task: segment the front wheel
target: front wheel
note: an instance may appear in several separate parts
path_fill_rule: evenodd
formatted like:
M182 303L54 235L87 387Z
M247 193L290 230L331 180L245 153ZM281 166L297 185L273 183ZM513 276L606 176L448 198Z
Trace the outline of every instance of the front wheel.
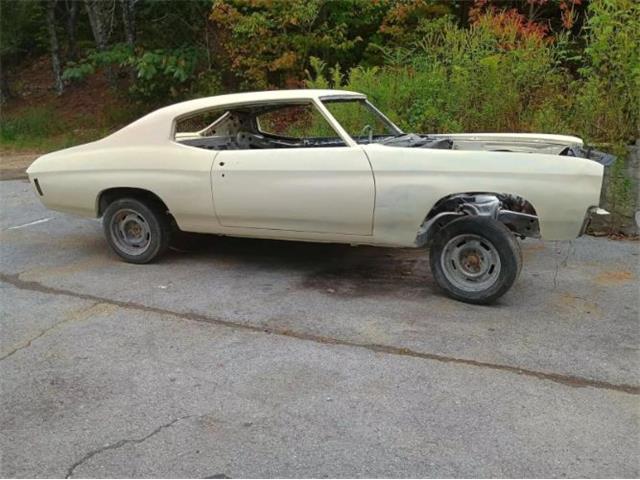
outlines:
M127 262L140 264L149 263L166 251L169 244L171 230L169 218L166 212L162 211L162 207L151 202L145 202L132 198L124 198L112 202L105 210L103 220L103 227L108 242L114 251Z
M430 247L430 263L432 272L439 287L450 297L464 302L476 304L488 304L493 302L509 290L517 278L521 269L522 259L519 245L515 237L505 225L491 218L476 216L466 216L453 221L446 225L435 234Z

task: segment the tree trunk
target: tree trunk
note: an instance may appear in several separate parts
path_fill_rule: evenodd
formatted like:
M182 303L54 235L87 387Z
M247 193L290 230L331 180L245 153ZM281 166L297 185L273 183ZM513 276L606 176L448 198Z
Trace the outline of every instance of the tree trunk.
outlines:
M54 87L57 95L61 95L64 87L62 79L58 39L55 26L55 11L57 0L49 0L47 6L47 26L48 30L52 65L54 76Z
M85 0L85 5L91 28L97 48L100 52L106 50L108 41L107 38L106 26L104 22L104 18L99 0Z
M77 60L76 33L77 13L78 9L77 8L79 0L65 0L65 5L67 13L67 20L66 25L68 45L68 50L67 54L69 59L73 60Z
M91 28L97 48L101 52L107 50L109 33L107 30L106 20L107 8L110 7L110 3L105 0L85 0L85 5ZM107 66L105 70L107 78L112 87L115 85L115 80L111 66Z
M132 51L135 47L135 14L134 7L137 0L121 0L122 12L122 16L125 36L127 44L131 47Z

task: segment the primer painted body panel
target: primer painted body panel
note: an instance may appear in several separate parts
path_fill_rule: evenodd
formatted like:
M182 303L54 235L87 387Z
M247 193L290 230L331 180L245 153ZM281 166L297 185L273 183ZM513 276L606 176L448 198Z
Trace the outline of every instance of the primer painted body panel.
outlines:
M264 238L393 246L415 246L416 234L426 215L438 200L452 194L467 192L489 192L517 194L530 201L538 213L542 238L550 240L563 240L578 237L587 208L598 205L603 171L601 164L586 159L548 154L486 151L509 144L513 150L550 152L563 146L582 145L577 137L522 134L479 134L443 135L459 143L457 149L404 148L374 144L362 146L356 144L319 101L321 97L339 94L363 98L361 94L328 90L298 90L227 95L185 102L158 110L100 141L42 156L27 170L32 183L36 176L45 195L39 198L48 208L90 217L97 216L99 195L108 188L127 187L145 189L157 195L167 206L181 229L187 231ZM247 103L306 100L314 102L344 140L347 147L293 149L214 151L182 145L172 140L176 118L209 108ZM473 142L485 142L483 148L468 150ZM226 173L219 169L220 160L229 166Z
M217 225L211 192L210 172L216 152L192 148L169 142L162 146L146 147L138 146L114 148L104 148L96 143L47 155L37 160L28 170L31 179L37 177L44 193L41 199L48 208L83 216L96 217L98 209L97 201L102 192L111 188L125 187L146 189L160 197L171 210L181 229L189 231L214 231Z
M226 227L244 227L279 230L371 236L372 232L375 191L373 174L368 159L360 147L330 147L324 148L298 148L279 150L259 150L221 151L217 157L212 174L213 193L218 220Z
M415 240L415 233L427 214L438 200L454 193L477 192L509 193L521 196L532 203L538 214L542 238L549 240L566 240L578 237L587 209L599 203L603 169L602 165L582 158L564 157L542 154L400 148L377 145L364 146L375 174L376 182L376 205L374 221L374 238L382 243L407 245Z

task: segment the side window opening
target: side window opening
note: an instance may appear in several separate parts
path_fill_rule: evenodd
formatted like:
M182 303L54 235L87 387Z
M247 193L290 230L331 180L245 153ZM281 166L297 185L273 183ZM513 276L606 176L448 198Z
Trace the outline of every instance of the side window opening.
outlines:
M240 106L233 108L210 110L176 120L175 141L184 145L213 150L229 150L326 147L346 145L333 128L312 103L261 104Z
M257 116L258 127L261 133L280 137L303 140L326 139L337 138L335 131L318 110L311 104L293 105L287 106L263 113Z
M180 119L176 123L176 140L185 139L195 137L207 137L216 135L216 126L225 120L229 115L229 111L219 110L211 110L192 116Z

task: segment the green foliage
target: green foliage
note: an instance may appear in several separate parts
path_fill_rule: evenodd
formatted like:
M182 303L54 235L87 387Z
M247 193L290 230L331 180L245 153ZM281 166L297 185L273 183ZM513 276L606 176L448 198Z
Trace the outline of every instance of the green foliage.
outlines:
M582 80L575 85L579 88L576 114L580 128L591 141L628 142L640 136L640 3L633 0L594 0L589 7L589 17L587 27L587 43L584 53L586 62L580 70Z
M130 93L135 97L145 100L154 100L164 98L168 96L175 98L185 93L196 79L196 67L200 58L200 52L196 49L187 47L168 50L133 51L127 44L117 44L105 51L93 50L79 63L70 62L64 72L63 79L69 81L78 81L93 73L98 69L103 68L119 67L133 72L134 78L129 88Z
M195 98L206 96L212 96L224 93L225 90L220 75L214 71L204 71L199 73L193 83L190 94L187 96Z
M192 48L181 48L173 50L163 50L147 51L140 55L130 56L124 65L130 67L135 71L136 78L131 87L131 92L144 98L160 98L167 95L176 98L182 92L188 89L191 81L195 80L195 71L198 60L199 52Z
M317 56L332 64L339 62L346 66L355 65L361 59L370 38L375 35L385 12L391 4L390 0L334 0L330 2L319 0L293 0L276 2L265 0L214 0L210 18L218 31L219 48L214 52L216 57L224 60L223 67L231 72L240 85L240 89L257 89L283 85L298 86L309 56Z
M62 79L65 81L79 81L83 80L87 77L95 72L95 67L92 63L88 62L82 62L78 63L74 62L70 62L63 72Z
M10 59L16 59L20 55L31 50L40 50L39 36L43 28L44 11L40 2L17 1L7 0L0 0L0 56L4 62Z
M420 25L421 36L414 43L398 47L376 46L383 59L381 67L358 66L349 70L345 80L334 79L325 62L312 57L307 82L308 87L324 88L334 86L366 93L405 130L426 132L495 131L537 131L583 135L589 141L627 142L639 135L640 83L640 20L640 4L629 0L595 0L589 8L588 43L581 57L574 56L575 42L564 32L554 42L539 30L524 23L521 16L497 12L484 13L470 28L460 28L449 15ZM568 59L584 61L579 79L562 66Z
M306 84L315 87L330 85L364 92L404 129L423 132L498 131L526 131L536 128L544 130L567 126L560 120L564 86L569 80L565 73L555 67L554 53L551 47L537 36L523 36L517 39L511 31L507 36L492 27L493 18L490 13L470 29L459 28L449 16L423 26L423 37L411 47L379 48L385 59L385 65L381 67L357 67L350 70L347 81L342 82L330 72L326 73L326 65L317 59L311 59L312 72Z

